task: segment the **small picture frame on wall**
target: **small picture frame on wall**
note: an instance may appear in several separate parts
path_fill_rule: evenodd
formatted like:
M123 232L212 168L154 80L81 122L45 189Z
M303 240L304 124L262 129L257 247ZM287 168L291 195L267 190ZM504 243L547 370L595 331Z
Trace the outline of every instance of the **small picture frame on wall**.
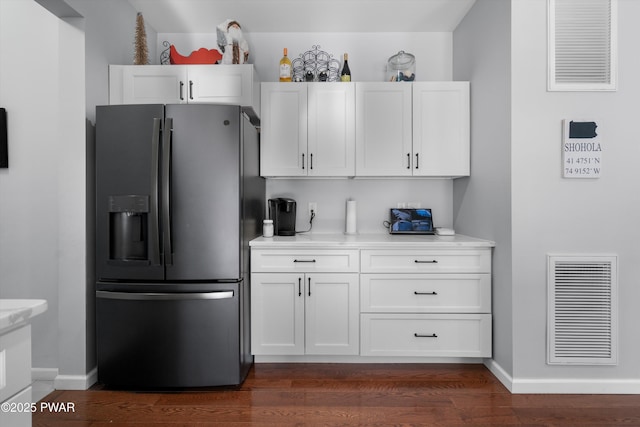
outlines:
M603 144L601 136L599 134L599 121L591 120L576 120L564 119L563 124L562 159L563 163L563 178L600 178L602 171L602 166Z
M8 147L7 124L7 117L5 108L0 108L0 168L8 168Z

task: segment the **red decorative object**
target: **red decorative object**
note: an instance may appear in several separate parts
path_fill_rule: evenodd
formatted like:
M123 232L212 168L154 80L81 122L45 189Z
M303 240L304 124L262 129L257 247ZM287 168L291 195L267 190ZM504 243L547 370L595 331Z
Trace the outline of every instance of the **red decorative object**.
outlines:
M173 44L170 47L170 64L214 64L222 59L222 55L217 49L211 49L201 48L197 51L193 51L189 56L184 56L179 54Z

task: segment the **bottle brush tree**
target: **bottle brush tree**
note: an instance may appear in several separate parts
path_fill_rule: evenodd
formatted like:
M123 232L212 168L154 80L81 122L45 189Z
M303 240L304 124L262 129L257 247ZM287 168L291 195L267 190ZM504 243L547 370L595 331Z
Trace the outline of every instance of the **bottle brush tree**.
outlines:
M134 61L134 65L145 65L149 63L147 42L145 26L144 21L142 14L138 12L136 20L135 42Z

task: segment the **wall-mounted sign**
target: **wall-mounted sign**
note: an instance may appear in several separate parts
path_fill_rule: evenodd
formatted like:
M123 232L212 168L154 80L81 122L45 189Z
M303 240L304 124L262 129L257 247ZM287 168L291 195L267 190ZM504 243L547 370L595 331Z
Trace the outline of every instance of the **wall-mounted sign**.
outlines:
M563 141L562 145L563 155L563 178L599 178L601 173L602 163L602 142L600 137L597 132L598 124L594 121L585 121L569 120L565 119L563 122Z

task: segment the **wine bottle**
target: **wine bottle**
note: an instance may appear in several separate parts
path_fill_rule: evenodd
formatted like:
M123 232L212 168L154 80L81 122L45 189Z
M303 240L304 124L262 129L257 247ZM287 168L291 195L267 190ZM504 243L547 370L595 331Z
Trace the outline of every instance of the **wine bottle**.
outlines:
M346 82L350 82L351 80L351 72L348 63L348 56L346 52L344 55L344 60L343 67L341 73L341 81Z
M290 60L287 56L288 52L287 48L284 48L283 55L282 59L280 60L279 67L279 82L292 82L292 64Z

